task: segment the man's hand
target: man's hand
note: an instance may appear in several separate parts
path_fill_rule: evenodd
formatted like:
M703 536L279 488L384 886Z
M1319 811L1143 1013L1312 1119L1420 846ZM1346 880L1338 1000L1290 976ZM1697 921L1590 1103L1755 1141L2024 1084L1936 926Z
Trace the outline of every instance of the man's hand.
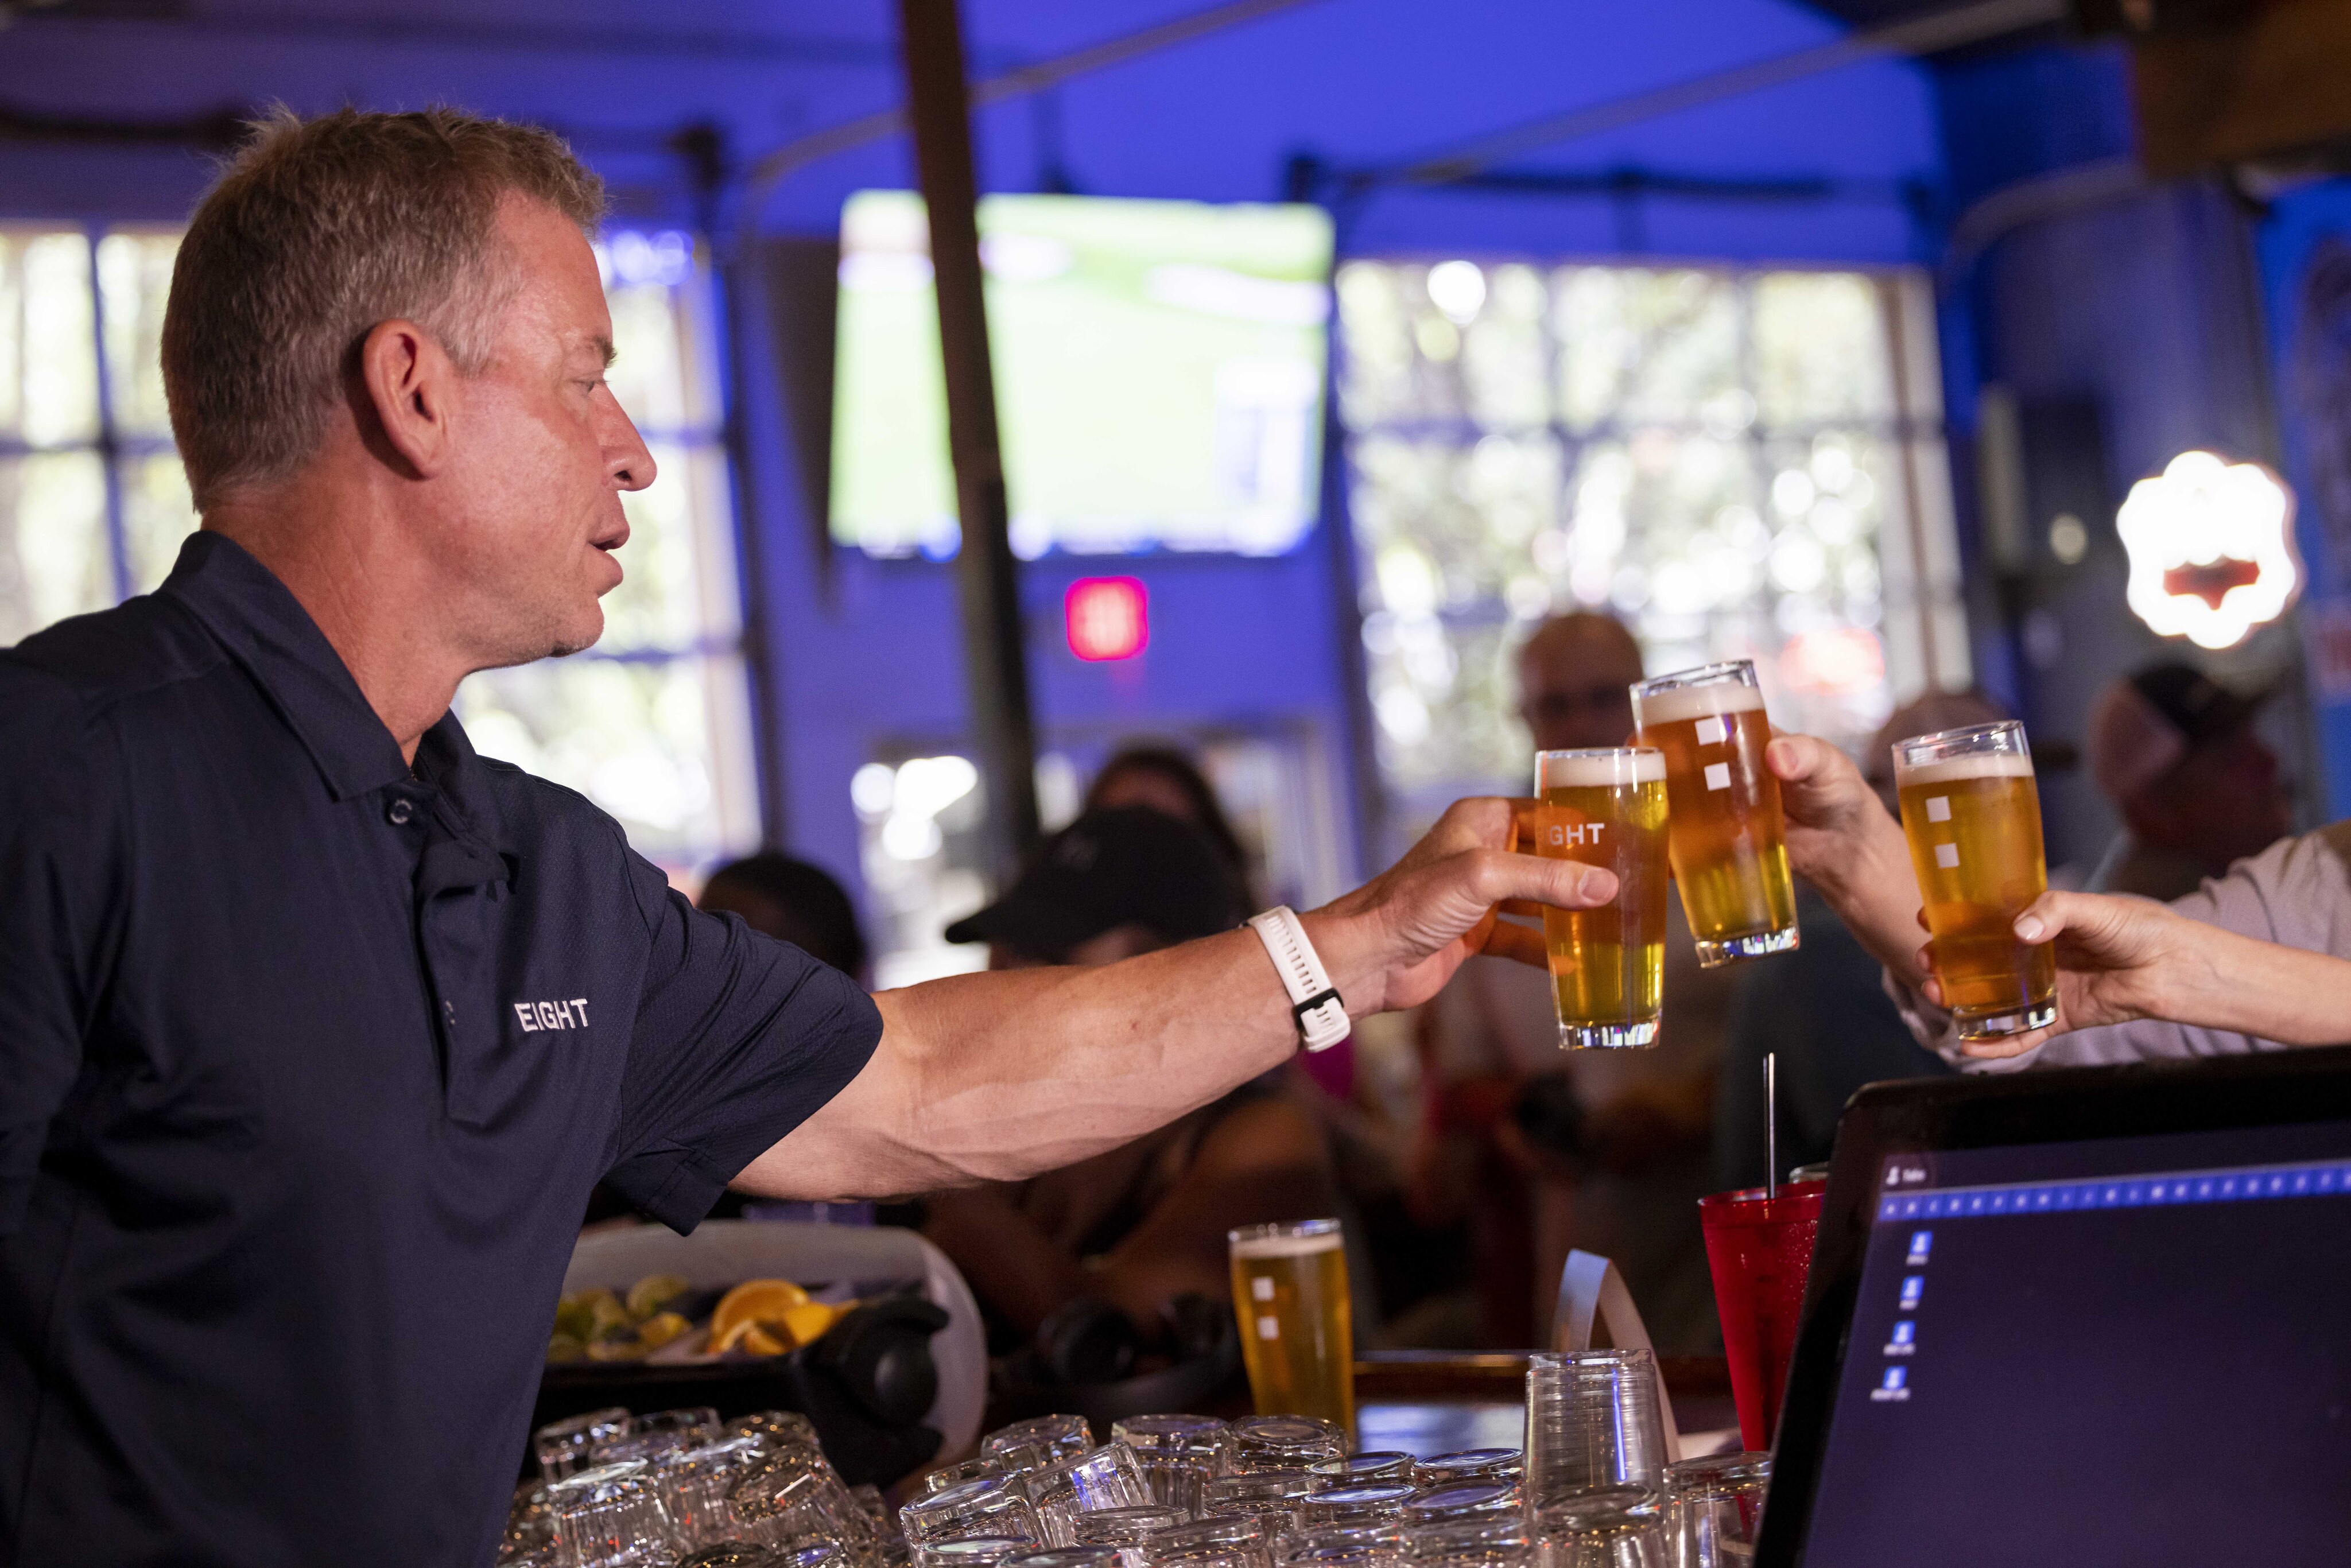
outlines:
M1482 951L1536 964L1545 962L1541 932L1496 918L1506 900L1570 909L1601 906L1616 897L1616 878L1603 867L1513 852L1521 804L1497 797L1458 801L1396 865L1362 887L1305 917L1310 935L1353 1014L1413 1007L1435 995L1468 957Z
M1899 977L1915 983L1922 973L1914 956L1919 897L1903 832L1848 757L1829 743L1805 735L1776 736L1766 750L1766 766L1780 780L1791 868L1819 890L1865 947Z

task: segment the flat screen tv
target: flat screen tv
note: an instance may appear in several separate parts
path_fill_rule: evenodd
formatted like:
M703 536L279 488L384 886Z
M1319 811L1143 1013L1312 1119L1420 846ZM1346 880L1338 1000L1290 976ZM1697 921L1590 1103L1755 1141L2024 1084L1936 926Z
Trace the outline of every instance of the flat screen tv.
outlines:
M1328 216L1317 207L1004 194L981 201L978 219L1013 547L1023 557L1172 550L1278 554L1297 546L1316 517L1332 244ZM843 208L835 358L829 526L836 542L882 557L952 556L958 536L925 204L916 193L873 190L854 194Z

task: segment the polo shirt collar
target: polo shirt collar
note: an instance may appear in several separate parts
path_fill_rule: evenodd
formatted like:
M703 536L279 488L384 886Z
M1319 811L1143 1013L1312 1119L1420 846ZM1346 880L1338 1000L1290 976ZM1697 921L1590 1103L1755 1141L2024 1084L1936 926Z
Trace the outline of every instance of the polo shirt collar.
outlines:
M481 763L454 713L447 713L421 738L413 774L394 740L322 632L289 590L242 546L221 533L199 530L188 538L162 591L191 609L261 688L311 757L334 799L344 801L418 779L440 792L434 812L445 825L435 838L455 838L488 852L476 880L495 880L497 861L513 857L515 847Z
M191 609L260 686L309 754L335 799L345 801L409 777L400 748L322 632L289 590L243 547L221 533L200 529L183 541L176 564L160 591Z

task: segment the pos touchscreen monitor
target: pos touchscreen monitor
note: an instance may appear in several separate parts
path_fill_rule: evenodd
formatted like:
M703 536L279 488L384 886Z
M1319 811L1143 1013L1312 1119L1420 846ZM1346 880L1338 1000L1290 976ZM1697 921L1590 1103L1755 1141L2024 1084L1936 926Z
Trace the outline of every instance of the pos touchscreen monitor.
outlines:
M2342 1563L2351 1473L2351 1050L2337 1048L2220 1060L1876 1085L1857 1094L1841 1124L1757 1555L1757 1564L1905 1564L1905 1568L2259 1562L2267 1568Z

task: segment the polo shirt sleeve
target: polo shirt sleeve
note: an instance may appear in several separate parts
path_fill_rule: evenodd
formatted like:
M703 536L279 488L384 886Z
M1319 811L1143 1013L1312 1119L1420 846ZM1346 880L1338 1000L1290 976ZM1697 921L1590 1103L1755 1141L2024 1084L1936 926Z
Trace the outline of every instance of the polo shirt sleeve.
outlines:
M120 793L113 782L112 747L77 694L56 677L0 653L0 1237L19 1229L53 1119L80 1072L111 932L119 925L120 859L110 827Z
M843 1089L867 1063L882 1035L882 1019L874 1003L852 978L787 944L752 931L737 917L697 911L649 862L627 853L632 891L649 930L651 948L623 1082L606 1180L640 1208L684 1234L705 1218L735 1176Z

